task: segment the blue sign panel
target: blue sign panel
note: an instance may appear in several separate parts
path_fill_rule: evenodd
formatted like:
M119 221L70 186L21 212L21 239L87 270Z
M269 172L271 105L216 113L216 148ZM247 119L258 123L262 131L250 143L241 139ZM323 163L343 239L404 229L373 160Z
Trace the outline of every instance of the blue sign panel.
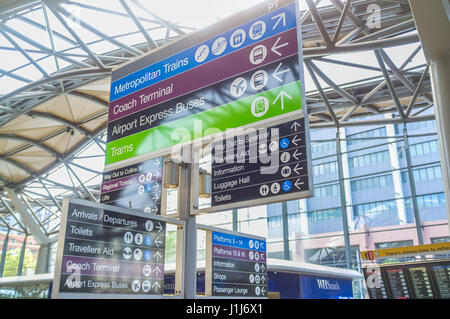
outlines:
M214 38L175 54L160 61L119 79L113 79L110 95L110 102L144 88L162 81L163 80L172 77L218 58L285 31L296 27L295 10L295 4L292 3L278 10L246 23L236 28L222 34ZM226 39L230 39L229 43Z
M258 240L246 237L234 235L226 234L227 233L212 232L212 243L215 245L222 245L239 248L245 249L249 249L264 252L266 252L266 245L265 247L266 242L262 240Z
M315 276L301 275L300 283L301 291L301 299L353 299L352 280L340 279L328 277L319 277Z

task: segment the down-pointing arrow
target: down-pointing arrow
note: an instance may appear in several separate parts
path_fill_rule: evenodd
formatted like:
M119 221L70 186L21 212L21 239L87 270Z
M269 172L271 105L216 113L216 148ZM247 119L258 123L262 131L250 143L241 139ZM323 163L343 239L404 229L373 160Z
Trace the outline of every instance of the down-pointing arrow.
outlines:
M288 94L282 90L278 95L273 103L274 105L280 97L281 101L281 108L283 111L284 107L284 97L286 97L290 99L292 99L292 97Z

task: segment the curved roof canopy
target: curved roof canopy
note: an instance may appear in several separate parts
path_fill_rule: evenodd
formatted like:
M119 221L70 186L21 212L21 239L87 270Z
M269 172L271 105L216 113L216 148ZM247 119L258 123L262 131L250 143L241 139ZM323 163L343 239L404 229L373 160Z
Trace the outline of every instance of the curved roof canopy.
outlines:
M170 21L145 1L139 0L71 1L41 0L7 0L0 9L0 188L18 195L47 236L58 231L60 203L61 197L73 195L94 200L98 199L104 156L110 76L111 69L193 31L194 20L184 13L185 21ZM375 124L381 121L402 122L430 119L434 116L422 114L433 105L430 80L408 0L301 0L301 13L305 78L311 127L340 127L348 125ZM17 208L6 193L0 194L0 225L28 233L30 229L17 214ZM394 114L394 118L387 119L383 113ZM258 2L248 0L245 5ZM170 9L176 11L177 5Z

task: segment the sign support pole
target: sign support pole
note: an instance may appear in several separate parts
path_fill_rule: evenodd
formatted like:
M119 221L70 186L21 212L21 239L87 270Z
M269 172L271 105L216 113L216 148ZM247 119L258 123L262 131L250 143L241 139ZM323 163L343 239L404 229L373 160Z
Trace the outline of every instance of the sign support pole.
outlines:
M184 257L185 258L183 268L184 266L184 299L194 299L196 296L196 284L197 252L197 233L196 216L190 214L191 204L191 168L192 150L190 146L186 146L182 148L183 156L183 162L180 166L179 190L178 200L179 198L179 217L186 222L184 237L185 246Z

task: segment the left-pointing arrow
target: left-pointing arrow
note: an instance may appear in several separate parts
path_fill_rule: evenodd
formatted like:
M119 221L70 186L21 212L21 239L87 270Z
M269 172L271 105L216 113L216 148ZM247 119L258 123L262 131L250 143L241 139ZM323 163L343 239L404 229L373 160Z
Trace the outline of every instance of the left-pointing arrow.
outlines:
M274 78L280 82L284 82L282 78L279 77L279 75L283 74L289 71L289 69L287 69L280 71L279 70L282 65L282 62L280 62L278 66L272 75Z
M284 97L286 97L290 99L292 99L292 97L290 95L283 91L280 91L280 92L277 96L274 102L272 103L275 104L278 100L279 98L281 101L281 108L283 111L284 107Z
M159 247L159 244L163 243L162 242L159 237L157 237L154 242L157 247Z
M292 140L292 143L296 145L297 146L299 145L296 143L301 141L301 138L296 138L298 137L296 134Z
M300 186L304 184L304 182L300 182L300 181L301 180L297 179L294 185L298 188L296 189L301 189L301 187Z
M282 53L281 53L277 50L283 47L288 45L288 42L283 43L279 45L278 46L279 41L280 43L281 37L278 37L271 49L271 51L278 55L278 56L282 56Z

